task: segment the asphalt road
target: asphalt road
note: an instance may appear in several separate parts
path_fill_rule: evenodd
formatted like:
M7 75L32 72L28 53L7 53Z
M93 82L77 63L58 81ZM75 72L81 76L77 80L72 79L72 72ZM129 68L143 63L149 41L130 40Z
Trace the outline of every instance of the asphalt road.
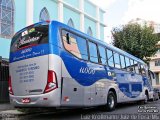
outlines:
M96 108L86 109L78 109L64 110L56 111L52 110L48 112L38 113L33 114L19 117L20 118L16 118L16 120L55 120L94 120L101 120L105 119L112 120L160 120L160 100L157 101L151 102L150 102L146 104L130 103L124 104L120 104L117 106L115 111L109 112L104 111L97 107Z

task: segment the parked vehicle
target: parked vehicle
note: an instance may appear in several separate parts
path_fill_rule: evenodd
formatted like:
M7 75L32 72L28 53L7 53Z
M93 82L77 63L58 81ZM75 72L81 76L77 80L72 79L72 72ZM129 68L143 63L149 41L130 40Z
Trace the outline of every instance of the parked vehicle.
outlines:
M151 84L149 80L148 69L147 64L140 59L124 51L96 39L85 34L62 23L54 21L47 21L34 24L23 29L16 33L12 39L10 53L10 65L9 90L11 103L16 107L82 107L103 106L109 111L114 110L117 103L139 101L148 101L149 99L153 99L153 92Z
M154 88L153 91L153 100L159 100L159 96L160 92L158 88Z
M155 85L152 87L158 89L159 93L158 91L159 100L160 98L160 85Z

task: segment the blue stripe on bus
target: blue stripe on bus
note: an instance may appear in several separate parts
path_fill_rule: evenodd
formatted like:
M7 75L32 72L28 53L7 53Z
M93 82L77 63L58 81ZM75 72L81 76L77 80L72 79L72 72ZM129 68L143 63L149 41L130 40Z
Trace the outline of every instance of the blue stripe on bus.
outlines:
M125 71L117 70L114 68L110 68L110 67L97 64L89 62L82 60L79 59L70 54L71 53L66 52L62 51L64 52L61 52L61 57L69 74L72 76L70 77L77 81L80 85L85 86L90 86L94 84L100 80L104 79L105 80L115 81L116 82L118 86L121 91L122 92L128 97L133 98L138 97L142 91L142 78L139 74L137 78L134 74L135 77L134 78L141 79L140 81L135 83L136 82L124 79L124 75L122 77L121 73L126 74L125 75L126 79L131 78L131 73L132 75L134 73L125 72ZM116 73L116 77L109 76L107 72ZM88 73L88 72L93 69L96 72L90 73ZM122 72L120 73L119 73L120 71ZM86 69L88 70L85 70ZM124 82L126 83L123 83ZM133 77L133 75L132 76Z
M25 48L26 49L15 51L17 52L10 53L10 60L9 58L10 63L26 59L33 58L34 57L41 56L49 54L49 44L40 44L42 45L33 46L35 47Z
M74 79L80 84L84 86L89 86L93 84L97 81L101 79L106 79L113 80L113 77L109 76L108 75L108 71L110 71L108 67L100 65L93 63L88 62L83 60L78 59L66 52L62 52L61 55L61 57L67 69L67 70L73 79Z

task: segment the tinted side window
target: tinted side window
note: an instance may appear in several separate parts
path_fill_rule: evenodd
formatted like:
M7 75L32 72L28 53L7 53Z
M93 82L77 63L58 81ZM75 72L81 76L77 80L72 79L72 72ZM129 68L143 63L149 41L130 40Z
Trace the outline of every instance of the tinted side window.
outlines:
M121 67L122 69L126 69L125 60L124 56L120 55Z
M91 42L87 42L90 44L88 44L89 46L90 60L91 62L95 62L98 63L98 59L97 48L96 44Z
M88 60L87 44L86 40L80 37L68 32L63 30L62 33L62 37L65 49L77 57L81 59ZM69 43L68 44L67 39L69 39Z
M115 67L117 68L121 68L120 63L119 54L118 53L114 53L114 59Z
M11 47L11 52L15 52L16 50L21 49L24 47L25 48L26 46L35 45L48 43L48 37L49 39L48 35L49 37L48 29L49 29L48 25L40 25L31 27L24 28L26 29L22 32L17 34L12 38Z
M125 57L126 65L127 71L130 71L130 67L131 67L129 58L127 57Z
M134 61L135 71L138 75L139 73L139 67L137 61Z
M134 62L131 58L130 61L130 65L131 63L130 71L135 72L135 67L134 69L135 65L134 67Z
M106 64L106 52L104 47L100 46L98 46L99 51L100 55L100 59L102 64Z
M142 65L140 65L141 69L141 73L142 75L146 75L145 67Z
M112 51L107 49L107 55L108 65L112 67L114 67L114 65L113 52Z
M160 60L156 60L155 62L155 66L160 66Z

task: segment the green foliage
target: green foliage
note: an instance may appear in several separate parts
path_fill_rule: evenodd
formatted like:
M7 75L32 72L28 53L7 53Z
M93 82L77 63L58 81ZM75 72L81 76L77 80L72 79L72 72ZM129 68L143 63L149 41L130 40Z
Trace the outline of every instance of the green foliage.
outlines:
M154 29L151 27L147 27L146 25L142 26L138 24L128 24L126 25L125 25L120 28L115 28L112 30L112 34L114 39L112 43L115 46L137 57L146 61L149 61L149 57L150 57L155 54L157 50L158 50L156 46L155 46L160 39L159 39L157 34L153 34Z

